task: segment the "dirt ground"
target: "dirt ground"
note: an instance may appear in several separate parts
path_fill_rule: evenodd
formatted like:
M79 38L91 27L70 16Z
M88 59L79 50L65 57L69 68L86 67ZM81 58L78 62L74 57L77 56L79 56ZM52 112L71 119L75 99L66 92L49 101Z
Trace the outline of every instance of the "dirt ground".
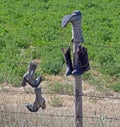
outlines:
M92 118L101 118L105 119L103 121L104 123L106 119L108 122L112 121L111 126L108 127L112 127L114 122L116 122L117 123L113 126L115 127L119 127L120 117L120 94L111 91L103 93L103 92L98 91L92 86L84 82L83 81L82 87L83 85L83 118L89 120L90 118L92 122ZM74 96L64 95L55 95L47 93L46 92L46 87L48 82L51 83L57 80L57 82L73 82L74 79L71 77L64 77L64 79L60 76L48 76L41 84L42 92L43 94L42 95L46 101L46 106L48 107L44 110L40 111L37 112L44 115L61 116L65 116L70 117L74 116L74 111L75 113L74 106ZM26 109L25 104L29 103L33 103L35 98L34 92L33 88L32 88L28 85L25 87L21 87L17 88L5 83L6 84L1 84L0 97L0 112L4 112L5 111L4 107L6 106L9 107L13 107L12 112L15 111L27 113L29 113L30 112ZM54 107L50 105L50 103L52 96L57 96L62 102L62 107ZM106 127L107 127L107 121L106 123Z

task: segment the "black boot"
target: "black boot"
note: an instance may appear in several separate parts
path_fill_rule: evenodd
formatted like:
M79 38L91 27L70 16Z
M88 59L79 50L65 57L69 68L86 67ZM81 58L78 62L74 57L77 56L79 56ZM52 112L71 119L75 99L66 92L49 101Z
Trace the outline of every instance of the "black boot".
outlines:
M88 56L87 49L85 47L79 46L79 50L77 54L78 54L78 57L77 64L76 64L74 69L72 73L74 76L82 75L84 72L90 70L90 64L89 66Z
M37 112L41 106L40 104L39 106L39 104L36 99L33 104L27 104L26 106L29 111L33 112Z
M34 79L34 77L32 77L28 78L24 77L25 81L29 83L31 87L32 86L34 88L38 87L42 80L42 77L40 75L38 78Z
M41 95L41 88L35 88L35 91L34 89L36 97L34 103L32 104L27 104L26 107L27 107L29 111L33 112L37 112L41 106L42 109L45 109L46 107L45 101L43 97Z
M73 70L71 58L70 51L70 46L67 50L63 48L62 49L62 50L66 64L66 71L65 75L67 76L71 75Z
M42 77L39 76L39 77L35 79L34 77L34 73L37 67L37 64L30 62L29 67L28 65L28 70L24 75L22 81L21 86L24 86L22 87L26 86L27 81L32 87L38 87L41 81L42 81Z

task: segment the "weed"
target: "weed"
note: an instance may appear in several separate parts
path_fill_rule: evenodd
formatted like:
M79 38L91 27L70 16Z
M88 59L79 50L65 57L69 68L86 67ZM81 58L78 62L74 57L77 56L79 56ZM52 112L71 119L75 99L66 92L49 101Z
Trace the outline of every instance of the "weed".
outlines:
M48 87L49 91L54 92L52 93L58 94L71 95L73 94L73 86L70 84L63 84L56 82L53 84L49 84Z
M63 105L63 101L58 97L55 96L51 97L51 99L50 104L54 107L62 107Z
M109 85L109 89L110 88L113 90L117 92L120 92L120 81L113 83Z

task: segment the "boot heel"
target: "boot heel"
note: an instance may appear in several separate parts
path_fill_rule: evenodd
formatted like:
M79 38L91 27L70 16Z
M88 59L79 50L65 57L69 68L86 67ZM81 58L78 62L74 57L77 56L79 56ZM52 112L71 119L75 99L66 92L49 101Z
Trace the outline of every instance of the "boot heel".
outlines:
M25 87L27 82L23 77L21 84L21 86Z
M40 102L41 100L41 107L43 110L47 108L46 107L45 101L43 97L42 96Z

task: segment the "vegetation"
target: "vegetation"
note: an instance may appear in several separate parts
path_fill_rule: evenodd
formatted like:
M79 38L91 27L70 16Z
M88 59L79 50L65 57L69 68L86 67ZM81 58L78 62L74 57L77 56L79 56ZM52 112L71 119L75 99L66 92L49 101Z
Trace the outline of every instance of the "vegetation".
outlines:
M99 72L103 75L103 80L108 81L105 77L109 77L109 79L115 79L108 86L116 91L120 91L119 82L120 84L120 55L119 57L120 51L119 52L120 44L119 27L120 11L119 9L120 5L120 0L101 0L103 1L95 0L90 1L88 0L62 0L58 1L54 0L10 0L12 1L1 0L0 3L0 57L0 82L9 82L15 86L19 86L21 79L27 68L29 62L34 59L39 59L40 63L38 69L38 73L43 74L59 74L62 69L65 65L61 51L61 47L67 47L71 39L71 28L70 23L64 30L61 26L61 21L64 15L72 13L73 10L81 10L83 15L82 22L82 26L85 43L83 44L87 47L89 55L89 59L91 63L91 70L93 69ZM88 75L91 75L91 78L94 79L92 70ZM107 68L103 67L107 65ZM111 85L115 84L114 87Z
M63 102L59 97L53 96L52 98L51 96L51 101L49 102L51 106L56 107L62 107L63 106Z

